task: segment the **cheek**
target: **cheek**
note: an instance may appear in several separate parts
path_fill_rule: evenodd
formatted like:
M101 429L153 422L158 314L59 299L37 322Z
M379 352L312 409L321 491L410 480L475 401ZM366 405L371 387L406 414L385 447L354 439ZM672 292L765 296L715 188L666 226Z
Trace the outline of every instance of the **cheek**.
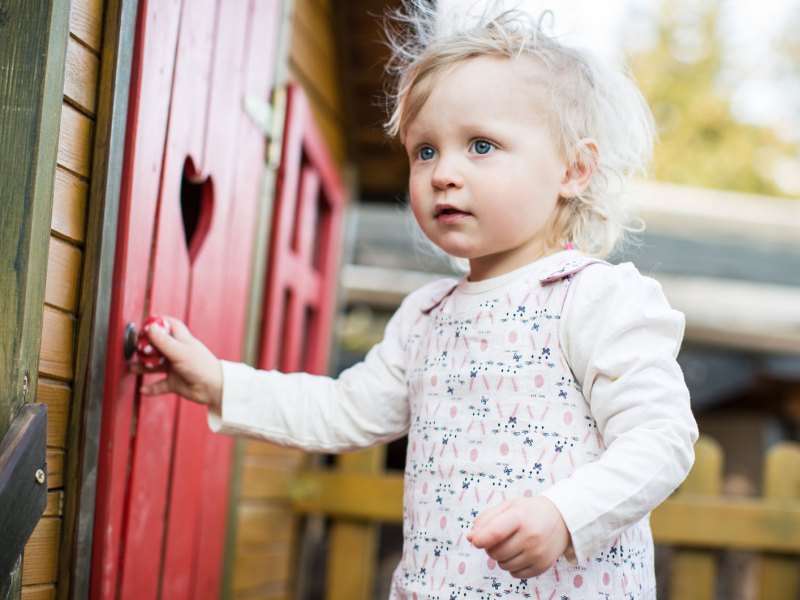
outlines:
M409 195L409 200L412 211L417 218L425 203L425 195L423 192L423 185L421 180L412 176L409 180L409 185L408 189Z

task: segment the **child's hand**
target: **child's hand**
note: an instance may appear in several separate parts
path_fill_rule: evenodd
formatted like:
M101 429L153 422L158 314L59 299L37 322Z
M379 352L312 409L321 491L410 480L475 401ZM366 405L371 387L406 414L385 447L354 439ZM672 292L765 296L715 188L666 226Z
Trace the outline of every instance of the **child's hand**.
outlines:
M147 332L151 342L168 360L164 366L153 370L144 368L141 364L133 364L130 369L139 374L166 372L166 377L158 381L142 385L140 390L143 395L151 396L169 393L176 393L190 400L220 409L222 394L222 367L220 361L209 349L193 336L181 321L172 317L164 317L171 327L172 336L157 327L150 327Z
M525 578L537 576L548 570L565 551L570 541L569 532L560 513L554 504L547 498L534 496L507 501L482 513L476 520L468 537L475 547L485 549L488 555L497 562L501 568L517 578Z

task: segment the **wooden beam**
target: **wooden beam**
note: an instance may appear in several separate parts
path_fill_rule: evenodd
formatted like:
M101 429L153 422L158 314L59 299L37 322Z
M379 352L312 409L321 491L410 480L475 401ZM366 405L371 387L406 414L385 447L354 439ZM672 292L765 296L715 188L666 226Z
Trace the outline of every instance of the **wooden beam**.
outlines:
M47 405L27 403L23 405L0 444L0 539L4 540L0 546L0 581L6 580L15 568L17 560L47 505L46 449L47 439Z
M667 500L653 512L651 522L654 537L657 543L696 547L741 550L767 551L782 553L800 553L800 502L784 502L768 499L731 499L712 496L687 494L678 498Z
M706 494L684 494L667 500L652 512L651 523L656 542L690 547L768 551L782 553L800 553L800 503L768 499L732 499ZM320 471L304 471L285 484L296 511L306 514L322 514L335 518L359 521L402 522L402 496L403 476L398 473L375 475Z
M317 470L297 473L288 485L288 492L295 509L300 513L313 514L324 514L334 518L349 519L357 521L376 521L394 523L402 523L403 476L399 473L371 474L338 472Z

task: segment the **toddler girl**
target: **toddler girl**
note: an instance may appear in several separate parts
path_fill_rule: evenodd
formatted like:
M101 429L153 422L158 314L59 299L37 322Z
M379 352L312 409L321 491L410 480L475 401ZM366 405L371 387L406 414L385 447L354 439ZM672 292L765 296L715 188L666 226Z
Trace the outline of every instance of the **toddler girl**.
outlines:
M525 13L503 12L444 35L421 1L405 14L405 42L397 45L395 66L400 72L389 130L406 148L410 165L410 203L424 235L445 252L469 262L469 274L460 280L442 279L409 295L388 324L383 341L338 378L261 371L217 359L174 318L173 336L152 332L153 343L168 357L167 378L143 387L144 394L175 392L209 406L211 428L224 433L253 436L312 451L343 452L408 436L404 497L404 549L392 583L392 598L655 598L653 547L648 514L682 482L691 465L697 432L681 372L675 360L683 332L683 316L670 308L658 284L627 264L615 266L601 260L616 246L627 222L621 183L647 163L652 139L651 117L637 89L627 78L549 37Z

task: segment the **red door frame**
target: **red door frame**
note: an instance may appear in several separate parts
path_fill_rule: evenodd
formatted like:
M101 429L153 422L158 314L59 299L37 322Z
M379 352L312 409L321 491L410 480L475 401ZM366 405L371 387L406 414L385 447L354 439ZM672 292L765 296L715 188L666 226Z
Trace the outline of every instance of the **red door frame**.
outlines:
M279 170L270 251L264 315L262 326L259 367L265 369L279 369L285 372L300 371L321 374L327 372L333 317L336 306L336 282L341 244L341 228L345 198L337 168L314 121L308 101L299 86L290 86L288 91L286 124L281 165Z

